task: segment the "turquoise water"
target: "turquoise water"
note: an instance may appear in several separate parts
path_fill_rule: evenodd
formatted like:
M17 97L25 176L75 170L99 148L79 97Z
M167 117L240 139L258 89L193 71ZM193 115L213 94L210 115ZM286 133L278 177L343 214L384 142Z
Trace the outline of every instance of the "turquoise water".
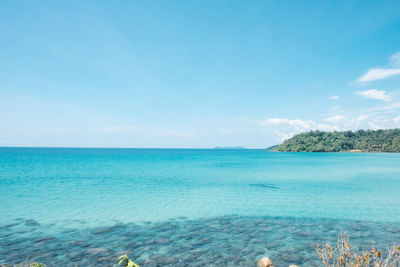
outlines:
M334 240L339 232L349 232L360 245L375 242L384 246L400 239L400 154L344 153L275 153L262 150L129 149L21 148L0 148L0 264L16 262L18 258L35 257L52 266L76 263L85 266L99 264L112 267L116 254L129 251L143 266L183 266L201 264L221 266L252 266L258 257L285 254L290 258L280 260L282 264L297 263L306 266L315 263L314 246L317 241ZM294 249L302 251L301 257L295 255Z

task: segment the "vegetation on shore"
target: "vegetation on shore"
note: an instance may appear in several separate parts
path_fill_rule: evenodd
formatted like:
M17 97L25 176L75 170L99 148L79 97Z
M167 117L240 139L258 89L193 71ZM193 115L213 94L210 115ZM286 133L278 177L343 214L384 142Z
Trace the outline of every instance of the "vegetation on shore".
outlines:
M400 129L389 129L387 130L365 130L336 132L312 131L296 135L292 138L285 140L281 145L269 148L274 151L287 152L400 152Z

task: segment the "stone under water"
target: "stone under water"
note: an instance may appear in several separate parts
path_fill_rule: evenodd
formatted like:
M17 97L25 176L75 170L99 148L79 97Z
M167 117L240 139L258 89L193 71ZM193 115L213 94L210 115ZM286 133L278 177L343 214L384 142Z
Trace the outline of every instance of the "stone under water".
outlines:
M400 240L400 223L382 223L363 221L287 217L270 217L229 215L195 220L188 220L184 218L148 224L144 223L118 223L100 228L57 225L49 226L41 223L33 228L26 225L24 221L16 221L12 224L0 226L0 265L20 263L27 259L33 259L51 266L117 266L117 257L126 254L141 266L231 266L239 267L256 266L260 259L268 257L275 266L288 266L292 264L299 266L319 266L320 262L315 250L317 243L336 243L339 233L349 234L351 243L356 250L372 246L384 249Z

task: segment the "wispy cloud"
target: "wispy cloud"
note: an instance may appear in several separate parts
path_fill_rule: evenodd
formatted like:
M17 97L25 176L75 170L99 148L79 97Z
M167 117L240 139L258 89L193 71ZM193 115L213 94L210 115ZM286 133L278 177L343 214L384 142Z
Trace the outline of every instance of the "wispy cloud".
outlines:
M390 64L396 67L400 66L400 52L399 52L395 54L390 57Z
M333 96L328 97L328 99L332 100L336 100L340 99L340 97L335 95Z
M384 68L373 68L371 69L370 69L362 76L356 81L361 82L366 82L384 79L388 78L393 76L400 75L400 68L382 69Z
M275 128L275 132L278 137L278 141L282 141L291 137L296 134L306 131L315 130L320 130L331 131L339 129L337 125L334 125L322 123L318 123L312 120L293 119L279 118L270 118L261 122L261 126L270 126Z
M394 112L398 109L400 109L400 102L394 102L382 106L378 106L370 108L370 111L373 112L378 112L387 111Z
M361 115L357 117L357 121L363 121L369 118L369 116L364 114L362 115Z
M365 113L357 114L350 114L345 116L339 115L334 116L323 119L323 123L311 120L278 118L271 118L261 122L262 126L270 127L274 132L277 137L277 141L281 142L299 133L312 130L331 131L340 131L366 129L384 129L395 128L400 122L400 116L395 117L388 115L369 113L366 110Z
M398 68L400 65L400 52L394 54L389 58L389 62L392 67L390 68L373 68L369 69L366 73L357 79L357 82L367 82L385 79L394 76L400 75L400 68Z
M335 122L333 123L341 121L345 119L345 117L341 115L339 115L330 117L324 119L324 121L329 122Z
M315 126L315 122L311 120L307 120L296 119L276 118L271 118L261 122L261 125L265 126L266 125L287 125L300 129L309 129Z
M386 102L391 101L391 96L388 95L385 91L381 90L373 89L368 90L355 92L356 95L359 95L369 99L374 99L384 101Z

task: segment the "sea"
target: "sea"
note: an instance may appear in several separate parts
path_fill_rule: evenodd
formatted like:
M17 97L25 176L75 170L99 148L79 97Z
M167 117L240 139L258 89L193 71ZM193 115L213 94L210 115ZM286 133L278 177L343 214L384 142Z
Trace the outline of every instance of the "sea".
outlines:
M360 251L374 246L384 250L396 243L400 245L400 153L301 153L273 152L263 149L151 149L77 148L24 148L2 147L0 151L0 265L37 261L50 266L117 266L119 256L125 254L141 266L255 266L258 259L268 256L276 267L294 264L301 266L322 266L315 251L316 245L335 244L339 235L348 235L354 249Z

